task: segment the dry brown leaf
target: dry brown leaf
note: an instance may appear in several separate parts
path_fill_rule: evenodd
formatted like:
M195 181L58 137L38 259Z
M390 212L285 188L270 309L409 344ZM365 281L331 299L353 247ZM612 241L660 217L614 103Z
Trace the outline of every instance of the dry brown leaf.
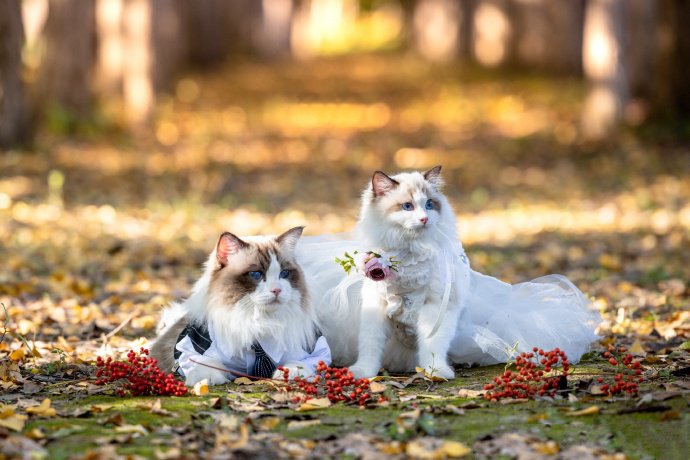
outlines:
M279 425L281 421L281 417L265 417L260 420L258 424L260 430L269 431L274 429Z
M545 442L535 442L531 444L531 447L541 454L548 455L553 455L557 454L560 450L559 444L553 441L547 441Z
M233 382L237 385L250 385L254 383L256 383L250 379L246 377L239 377L233 380Z

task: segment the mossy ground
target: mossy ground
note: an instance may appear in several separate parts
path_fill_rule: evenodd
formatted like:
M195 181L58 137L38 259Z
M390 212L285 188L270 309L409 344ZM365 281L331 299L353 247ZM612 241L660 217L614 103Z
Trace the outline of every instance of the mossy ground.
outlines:
M425 435L462 442L471 447L478 439L510 432L533 435L544 440L555 440L562 448L583 444L601 447L610 452L621 452L630 458L686 458L690 428L690 395L683 395L660 402L642 404L640 411L634 411L639 404L639 398L605 398L580 395L578 400L534 401L506 404L457 397L458 388L479 388L493 376L502 371L503 365L460 370L458 379L429 387L430 383L413 384L399 393L407 402L393 401L390 405L364 409L352 406L336 405L320 410L301 412L288 408L268 408L260 413L261 417L279 417L279 422L268 431L290 440L328 441L355 432L374 434L385 441L406 441ZM176 431L210 428L213 423L212 413L223 411L237 416L240 422L251 417L247 412L231 410L226 404L216 409L211 406L220 398L237 399L250 403L254 401L268 401L265 385L240 385L214 386L206 396L161 397L161 404L167 415L154 414L149 408L158 397L123 398L100 395L76 397L58 396L52 399L63 415L99 404L108 408L102 412L87 412L76 417L67 416L45 419L36 419L27 424L27 430L40 429L50 441L46 445L51 459L69 458L105 444L116 443L118 453L152 457L165 451L173 442ZM412 411L418 407L424 421L404 429L396 421L401 413ZM149 433L135 436L116 432L118 426L140 425ZM573 417L570 412L594 405L599 406L599 413ZM288 424L295 420L319 420L318 424L295 429ZM595 363L578 369L579 373L596 374L600 369ZM645 384L645 391L659 387L661 380ZM459 408L463 413L451 412L448 407Z

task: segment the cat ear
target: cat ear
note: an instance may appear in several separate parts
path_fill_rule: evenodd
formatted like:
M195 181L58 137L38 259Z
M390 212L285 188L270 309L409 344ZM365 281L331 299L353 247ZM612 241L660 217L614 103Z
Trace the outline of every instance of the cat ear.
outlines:
M276 237L276 241L285 249L291 252L294 251L296 245L299 239L303 232L304 226L299 226L291 229Z
M384 195L399 185L397 181L391 178L384 173L380 171L376 171L372 178L372 188L374 193L377 198Z
M434 185L438 187L443 185L443 181L440 175L442 167L441 165L438 165L423 173L424 178L429 182Z
M218 262L223 266L227 265L229 256L235 254L248 245L234 234L228 232L224 232L219 238L216 250L216 257Z

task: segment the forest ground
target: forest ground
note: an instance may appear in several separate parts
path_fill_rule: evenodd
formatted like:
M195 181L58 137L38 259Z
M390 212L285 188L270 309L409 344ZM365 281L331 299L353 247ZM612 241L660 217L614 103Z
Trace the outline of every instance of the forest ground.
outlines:
M48 458L105 458L129 454L168 458L200 455L273 458L277 456L371 458L380 456L430 458L453 456L542 458L686 458L690 425L690 286L690 149L662 125L627 129L606 142L583 142L577 135L584 86L576 79L490 72L458 65L438 66L400 55L326 58L307 63L272 64L240 61L208 73L190 73L159 99L154 126L129 135L119 126L117 105L105 105L93 122L79 124L57 109L51 112L34 148L0 154L0 300L7 314L0 352L1 456L28 454ZM485 401L480 392L505 366L457 368L458 379L441 383L422 376L384 377L389 401L362 409L341 404L305 411L275 396L276 388L269 384L219 386L202 396L127 398L112 396L111 388L92 385L96 355L116 356L149 343L162 305L187 295L218 235L226 229L241 235L282 231L306 223L308 235L349 230L356 220L359 194L374 170L424 169L442 163L447 193L457 212L462 238L474 268L513 283L552 273L564 273L587 294L602 314L601 340L568 377L569 393L510 404ZM629 348L641 362L644 378L637 396L601 396L596 378L610 379L617 371L602 354L610 344Z

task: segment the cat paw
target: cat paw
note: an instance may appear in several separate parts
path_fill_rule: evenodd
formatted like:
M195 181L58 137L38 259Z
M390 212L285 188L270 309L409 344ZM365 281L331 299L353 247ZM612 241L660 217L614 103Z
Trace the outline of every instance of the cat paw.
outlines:
M427 374L431 375L433 377L439 377L448 380L455 378L455 374L454 369L450 366L446 364L438 364L434 365L423 366Z
M202 365L195 365L187 374L185 380L185 385L189 386L193 386L197 383L205 379L207 380L209 386L218 385L225 383L228 381L225 373L219 370L210 368ZM218 368L222 366L222 363L217 363ZM213 364L209 362L208 364Z
M373 366L362 365L355 363L354 365L348 368L353 375L355 379L366 378L371 378L377 376L379 371L378 367L374 368Z

